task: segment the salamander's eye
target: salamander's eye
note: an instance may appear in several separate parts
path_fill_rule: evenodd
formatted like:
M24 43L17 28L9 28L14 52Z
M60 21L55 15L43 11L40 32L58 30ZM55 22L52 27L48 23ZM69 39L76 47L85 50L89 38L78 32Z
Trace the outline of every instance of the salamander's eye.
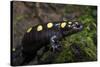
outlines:
M61 23L61 28L64 28L67 24L68 23L65 22Z
M71 25L68 25L68 27L71 27Z
M32 27L28 29L27 32L28 34L32 29Z
M43 30L43 26L42 25L38 25L37 30L38 31L42 31Z
M51 22L47 24L47 28L52 28L53 26L53 22L52 24Z

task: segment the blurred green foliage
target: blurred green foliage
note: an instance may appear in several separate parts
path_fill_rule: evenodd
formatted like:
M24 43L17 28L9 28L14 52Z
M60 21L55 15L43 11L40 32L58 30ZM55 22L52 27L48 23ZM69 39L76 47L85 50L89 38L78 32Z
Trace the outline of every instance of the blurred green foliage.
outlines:
M71 12L73 13L77 7L81 13L82 11L82 15L80 15L80 17L74 19L77 20L81 21L84 27L84 28L81 32L74 34L70 35L72 36L64 37L66 38L61 41L63 48L62 52L61 52L54 57L56 58L53 58L53 62L51 63L61 63L68 62L66 63L73 62L77 62L92 61L96 61L97 59L97 26L96 7L91 6L93 7L92 8L89 6L75 6L69 5L71 6L66 6L65 14L71 13Z

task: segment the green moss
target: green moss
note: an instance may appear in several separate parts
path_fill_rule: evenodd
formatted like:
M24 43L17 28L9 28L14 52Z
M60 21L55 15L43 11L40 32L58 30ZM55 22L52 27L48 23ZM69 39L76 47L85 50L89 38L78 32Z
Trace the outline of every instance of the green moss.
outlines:
M81 11L85 14L76 19L82 21L83 25L84 25L84 29L82 30L83 31L76 34L74 34L72 35L67 37L61 41L61 42L64 47L62 52L58 55L57 56L55 59L55 62L59 63L59 62L63 63L61 62L69 62L78 61L76 62L83 61L93 61L97 60L97 51L96 44L94 42L95 38L98 39L95 37L96 38L93 37L97 35L96 31L97 32L96 18L95 20L92 14L91 14L94 10L89 7L85 7L87 8L83 7L85 8L86 11ZM80 53L80 55L82 59L80 59L76 57L75 58L75 54L73 54L73 49L72 49L69 47L75 45L75 44L79 47L81 55ZM66 9L67 14L70 10L70 12L73 12L73 9L69 9L68 12ZM82 9L81 9L79 10L84 10ZM71 5L70 7L72 7Z

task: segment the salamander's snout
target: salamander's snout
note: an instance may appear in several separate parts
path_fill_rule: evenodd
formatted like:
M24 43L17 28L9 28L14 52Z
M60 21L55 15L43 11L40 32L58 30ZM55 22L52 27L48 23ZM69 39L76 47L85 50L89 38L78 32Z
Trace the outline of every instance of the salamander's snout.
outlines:
M83 24L78 22L74 22L72 26L73 29L75 30L79 30L79 31L83 29Z
M77 21L72 21L74 22L70 21L68 22L67 22L65 26L62 30L64 30L62 32L64 36L67 36L72 34L75 33L79 32L83 30L83 24L81 22ZM63 24L63 23L62 22L62 24Z

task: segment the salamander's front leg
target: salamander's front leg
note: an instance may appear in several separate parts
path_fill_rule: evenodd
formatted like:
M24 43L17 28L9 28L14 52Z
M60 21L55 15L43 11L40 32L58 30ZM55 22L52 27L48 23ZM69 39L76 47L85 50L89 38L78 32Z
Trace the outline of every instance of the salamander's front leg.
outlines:
M55 35L50 38L50 43L52 47L53 52L60 51L61 45L60 45L58 37Z

